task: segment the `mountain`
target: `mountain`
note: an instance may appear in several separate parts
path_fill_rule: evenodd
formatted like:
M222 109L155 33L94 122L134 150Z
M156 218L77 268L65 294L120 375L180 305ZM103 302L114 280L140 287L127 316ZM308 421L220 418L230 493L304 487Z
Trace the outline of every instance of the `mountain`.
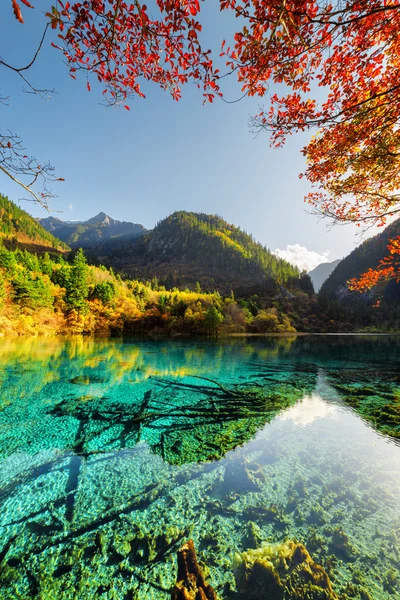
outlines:
M51 251L64 252L69 250L68 246L53 235L34 218L11 201L5 196L0 194L0 239L3 239L5 245L10 248L18 247L41 254L47 251Z
M132 278L151 279L155 277L169 289L173 287L194 287L198 281L202 288L208 290L218 289L222 293L237 292L250 294L268 290L272 293L279 291L279 285L285 289L291 288L312 287L310 280L301 279L298 269L284 260L277 257L246 233L215 215L180 211L174 213L157 224L154 229L135 241L122 244L111 249L107 245L97 246L97 260L122 272Z
M124 240L132 240L144 235L147 231L142 225L129 222L114 220L102 211L98 215L86 221L63 221L55 217L49 217L38 220L43 227L73 248L81 247L85 248L94 247L98 244L108 243L111 245L118 243Z
M389 225L379 234L365 241L339 263L328 278L321 287L320 294L328 298L343 300L350 300L353 298L360 298L359 292L352 292L348 289L347 282L351 278L359 276L370 268L376 268L381 260L388 254L387 247L390 239L395 237L400 236L400 219L397 219ZM384 282L378 291L387 296L399 293L400 298L400 285L396 285L394 281L388 283ZM363 295L365 299L374 298L374 291Z
M311 271L307 274L310 276L315 292L318 293L322 285L326 280L339 263L341 259L339 259L329 263L321 263Z

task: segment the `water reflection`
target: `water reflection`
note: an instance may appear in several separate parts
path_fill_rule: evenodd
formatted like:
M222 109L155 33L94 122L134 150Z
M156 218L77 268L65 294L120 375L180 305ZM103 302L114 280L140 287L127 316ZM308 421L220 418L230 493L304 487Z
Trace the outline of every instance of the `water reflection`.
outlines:
M2 389L0 400L0 421L2 428L0 450L4 457L19 448L33 453L53 445L53 432L63 430L56 443L77 453L133 447L141 440L147 442L154 451L173 464L217 458L236 446L245 443L256 431L277 414L307 395L302 404L288 414L295 415L305 410L308 415L319 406L313 398L322 387L324 397L331 402L341 402L351 407L378 430L395 438L400 436L400 403L398 362L384 360L388 344L382 346L382 338L372 341L376 353L378 342L381 362L378 369L370 340L354 338L358 351L354 361L354 349L348 339L333 338L318 344L318 338L311 343L308 339L278 338L262 343L258 340L236 340L218 344L151 342L125 343L113 340L53 339L42 341L30 339L4 341L0 350L0 366ZM321 360L329 347L331 351L330 361ZM6 426L9 417L13 427Z

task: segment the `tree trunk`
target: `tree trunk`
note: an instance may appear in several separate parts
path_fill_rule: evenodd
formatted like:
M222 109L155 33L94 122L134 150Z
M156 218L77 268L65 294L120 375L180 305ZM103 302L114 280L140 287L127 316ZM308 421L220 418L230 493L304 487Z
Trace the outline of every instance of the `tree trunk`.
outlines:
M177 582L172 591L171 600L218 600L215 592L211 586L206 583L204 576L197 561L195 548L192 540L188 540L178 552L178 571Z

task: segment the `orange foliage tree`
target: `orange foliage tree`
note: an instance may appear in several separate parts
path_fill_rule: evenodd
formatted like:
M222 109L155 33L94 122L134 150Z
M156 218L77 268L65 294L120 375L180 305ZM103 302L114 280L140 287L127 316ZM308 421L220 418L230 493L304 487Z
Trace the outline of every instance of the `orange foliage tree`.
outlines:
M316 134L303 150L308 163L303 175L312 184L312 190L305 199L317 213L343 223L352 222L358 225L383 224L400 210L398 183L400 179L400 4L391 0L220 0L220 11L234 11L241 25L230 45L222 41L220 56L225 58L228 71L235 72L245 94L265 98L267 104L252 120L253 129L270 131L272 146L281 146L291 133L316 129ZM137 0L131 4L120 0L84 0L65 4L59 0L48 14L50 26L58 32L57 47L64 51L73 78L80 70L85 72L89 90L91 74L104 84L103 96L113 104L142 93L140 80L153 81L179 99L182 85L191 80L201 87L206 101L213 101L216 95L221 95L219 70L214 67L210 51L202 49L198 35L202 27L198 19L200 0L156 0L151 9ZM16 17L22 21L19 1L30 7L28 0L11 0ZM397 264L386 262L386 276L397 276ZM369 278L363 277L363 287L373 282L372 271ZM390 249L387 261L397 256ZM398 241L394 240L390 248L396 248ZM380 277L385 268L379 267ZM153 17L157 6L159 14Z

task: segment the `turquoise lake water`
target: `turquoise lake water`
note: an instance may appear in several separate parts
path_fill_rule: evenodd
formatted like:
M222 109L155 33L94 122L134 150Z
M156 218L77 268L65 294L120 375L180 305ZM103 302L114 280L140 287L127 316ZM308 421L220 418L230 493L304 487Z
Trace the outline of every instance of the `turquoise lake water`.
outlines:
M0 599L168 599L177 576L176 553L185 541L192 538L209 582L222 600L247 598L238 594L233 566L235 554L289 539L304 544L314 561L326 569L337 598L368 600L400 598L400 338L385 336L309 336L285 338L236 338L223 341L155 341L71 339L0 339Z

